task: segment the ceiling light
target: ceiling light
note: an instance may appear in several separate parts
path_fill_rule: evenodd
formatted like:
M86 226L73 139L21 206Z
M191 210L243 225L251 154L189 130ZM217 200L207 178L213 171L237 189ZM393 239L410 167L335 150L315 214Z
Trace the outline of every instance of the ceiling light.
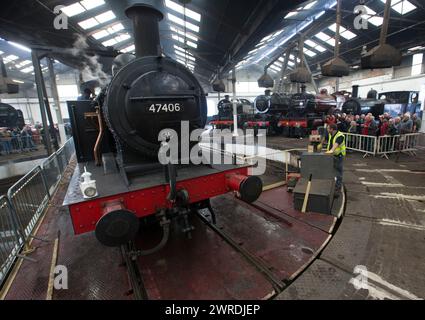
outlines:
M24 82L25 81L15 80L17 79L12 79L13 82L23 84Z

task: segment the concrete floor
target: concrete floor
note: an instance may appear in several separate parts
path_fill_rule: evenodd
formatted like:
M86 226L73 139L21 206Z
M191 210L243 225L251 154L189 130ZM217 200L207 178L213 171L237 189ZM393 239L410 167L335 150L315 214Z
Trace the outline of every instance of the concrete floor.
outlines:
M308 269L276 298L281 299L425 299L425 265L424 261L425 249L425 151L419 151L416 157L401 155L396 163L394 156L388 160L377 157L369 157L365 159L358 153L349 154L345 162L344 181L347 191L347 204L345 215L337 232L319 258Z
M425 299L425 289L424 257L425 251L425 151L420 151L416 157L401 155L396 163L394 156L388 160L377 157L363 158L361 154L349 153L345 162L344 181L347 192L347 201L345 215L336 233L322 252L306 270L299 275L275 298L283 299ZM308 140L292 139L272 137L268 141L268 145L273 148L289 149L306 147ZM270 164L266 179L268 183L280 180L284 172ZM82 292L81 298L110 298L107 288L104 295L94 294L88 285ZM74 249L78 252L91 235L86 235L72 241ZM96 249L106 260L118 258L118 253L109 249L110 257L105 257L105 250L99 245L95 245ZM121 292L126 292L126 283L119 276L111 287L119 287ZM100 264L86 266L91 270L90 274L96 274L106 265ZM50 261L51 243L40 246L45 247L44 260ZM51 212L45 220L57 214L60 201L50 208ZM118 273L122 273L117 262L106 266ZM68 219L66 210L62 207L59 211L61 219ZM25 298L35 298L33 292L26 292ZM72 238L72 234L67 231L66 236ZM54 224L46 223L55 230ZM120 298L129 299L122 293ZM13 287L9 298L13 298ZM35 297L43 299L43 294ZM86 255L82 252L81 259Z

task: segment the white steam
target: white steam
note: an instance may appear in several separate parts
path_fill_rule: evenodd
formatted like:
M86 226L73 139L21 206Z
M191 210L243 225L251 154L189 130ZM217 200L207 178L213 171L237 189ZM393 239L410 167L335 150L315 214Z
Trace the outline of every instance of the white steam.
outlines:
M100 86L102 87L109 83L110 79L110 76L102 70L103 66L99 61L99 55L89 55L86 50L90 48L87 42L87 38L81 35L77 35L76 41L74 42L73 47L70 51L71 54L76 57L80 57L83 64L83 67L81 71L83 81L85 82L93 80L97 80Z

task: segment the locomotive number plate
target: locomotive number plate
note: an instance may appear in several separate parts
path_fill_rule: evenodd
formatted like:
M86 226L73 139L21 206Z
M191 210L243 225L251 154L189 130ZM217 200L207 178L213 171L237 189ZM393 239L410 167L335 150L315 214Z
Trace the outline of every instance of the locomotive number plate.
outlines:
M183 110L183 106L179 103L157 103L155 104L151 104L150 106L146 107L146 111L149 113L169 113L182 112Z

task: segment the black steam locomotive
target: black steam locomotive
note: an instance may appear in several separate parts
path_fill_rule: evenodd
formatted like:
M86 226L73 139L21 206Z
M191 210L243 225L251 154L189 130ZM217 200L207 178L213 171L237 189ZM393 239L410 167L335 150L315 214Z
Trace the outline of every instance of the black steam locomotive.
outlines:
M305 92L305 88L303 85L302 92L289 95L276 93L270 94L270 90L266 90L265 94L257 97L254 103L256 113L250 120L245 123L245 127L249 127L266 129L268 134L283 134L286 136L304 136L311 130L323 124L325 114L333 113L336 108L336 100L334 96L330 96L323 92L318 95L313 95Z
M367 98L358 98L358 86L353 86L352 93L352 97L345 102L342 107L342 112L349 114L358 115L370 113L376 118L380 115L387 113L394 117L407 112L421 114L421 104L419 100L419 92L415 91L401 91L383 92L378 94L376 90L371 89L367 94Z
M233 129L233 103L227 94L224 99L222 99L218 102L217 107L218 112L209 123L212 126L217 129ZM237 114L238 128L242 128L242 124L252 115L254 114L254 110L253 105L249 100L241 98L237 98L236 101L236 108Z
M87 101L68 101L78 162L64 202L69 207L75 234L93 231L100 242L108 246L123 245L135 238L141 219L156 219L163 228L163 238L156 247L142 254L146 254L158 250L167 242L171 220L175 220L185 233L190 234L192 228L189 218L191 212L204 208L210 208L209 198L233 191L238 197L247 202L256 201L262 190L262 183L258 177L248 175L248 165L235 165L193 164L181 147L189 138L190 133L196 129L204 129L207 117L207 107L205 95L201 86L192 73L181 64L160 54L158 22L164 17L161 12L149 5L136 4L126 10L126 15L133 20L136 58L128 60L114 75L107 89L94 103ZM195 141L191 146L199 158L210 160ZM159 161L160 155L171 161L164 163ZM171 148L178 142L178 150L175 154ZM124 60L119 55L118 60ZM91 175L96 181L91 180Z
M17 128L21 130L25 125L24 117L22 111L16 109L12 106L8 104L4 103L0 103L0 127L9 128Z

